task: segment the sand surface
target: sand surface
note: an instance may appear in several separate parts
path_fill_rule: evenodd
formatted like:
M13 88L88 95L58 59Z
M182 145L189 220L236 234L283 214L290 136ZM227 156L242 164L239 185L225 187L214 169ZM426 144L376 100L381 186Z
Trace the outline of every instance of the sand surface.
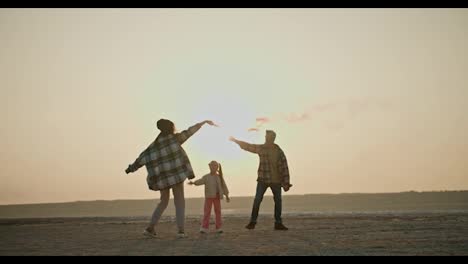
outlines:
M248 223L248 216L224 216L224 234L199 234L199 216L187 217L186 224L187 238L181 239L176 238L176 227L172 217L165 217L158 227L159 238L153 239L144 237L141 233L146 224L146 217L79 218L0 219L0 255L468 255L468 214L463 213L441 214L402 214L396 215L384 214L288 215L284 216L284 223L291 229L287 231L273 231L273 217L269 215L261 215L256 230L247 230L243 227Z

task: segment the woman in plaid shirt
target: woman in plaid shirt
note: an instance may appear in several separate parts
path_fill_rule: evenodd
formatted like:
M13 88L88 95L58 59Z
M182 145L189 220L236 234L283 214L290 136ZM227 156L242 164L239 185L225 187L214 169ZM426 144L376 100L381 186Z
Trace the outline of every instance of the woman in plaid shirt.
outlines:
M193 170L188 157L181 145L201 128L205 124L216 126L212 121L207 120L197 124L179 133L175 133L175 127L172 121L164 119L160 119L157 123L157 127L161 132L157 137L139 156L133 163L128 166L125 173L135 172L144 165L148 171L147 182L150 190L159 191L161 195L160 202L154 212L148 227L145 229L144 234L151 237L156 237L155 227L168 205L170 192L172 188L176 210L176 217L177 225L179 230L178 237L185 237L184 225L185 217L185 203L183 182L187 179L191 179L195 178Z

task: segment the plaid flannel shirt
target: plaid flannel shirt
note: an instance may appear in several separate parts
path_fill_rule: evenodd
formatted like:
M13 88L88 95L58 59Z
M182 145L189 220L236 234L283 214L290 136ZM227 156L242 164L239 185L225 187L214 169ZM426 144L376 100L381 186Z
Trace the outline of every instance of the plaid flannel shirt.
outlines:
M258 170L258 177L257 181L263 182L267 184L271 184L271 171L270 166L277 166L279 175L281 180L281 184L290 184L290 177L288 165L286 157L282 149L276 144L273 146L279 150L278 159L275 164L270 164L268 153L268 147L264 144L259 145L257 144L251 144L242 141L238 141L239 145L242 149L258 155L260 160Z
M188 157L181 145L202 127L202 123L199 123L179 133L162 136L158 136L153 143L150 144L147 149L144 150L130 167L131 172L134 172L144 165L145 165L148 173L147 177L148 189L156 191L165 189L182 182L187 178L191 179L195 178L193 170Z

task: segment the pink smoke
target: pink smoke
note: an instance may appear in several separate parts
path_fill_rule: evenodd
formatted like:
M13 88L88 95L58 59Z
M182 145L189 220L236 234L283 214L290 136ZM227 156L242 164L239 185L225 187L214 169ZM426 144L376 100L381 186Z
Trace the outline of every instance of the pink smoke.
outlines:
M256 121L257 125L262 125L271 121L270 118L266 117L260 117L256 118Z
M285 121L289 123L296 123L308 120L310 119L310 114L308 113L303 113L299 115L294 113L292 113L290 114L284 118Z
M393 104L384 99L382 100L374 100L370 98L361 98L359 99L354 99L339 103L328 103L311 105L303 113L297 113L281 114L274 120L276 121L281 120L290 123L298 123L310 120L312 116L340 109L346 109L347 116L343 119L349 120L354 118L360 114L373 109L387 110L393 107ZM253 131L258 132L264 124L274 122L271 118L263 116L263 117L256 117L256 127L248 129L249 133ZM327 124L326 126L329 130L336 131L341 130L344 126L342 122L337 123L339 124Z

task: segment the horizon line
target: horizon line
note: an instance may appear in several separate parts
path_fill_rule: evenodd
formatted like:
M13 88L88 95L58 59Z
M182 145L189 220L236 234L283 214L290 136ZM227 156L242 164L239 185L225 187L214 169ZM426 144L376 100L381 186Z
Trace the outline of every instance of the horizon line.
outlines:
M351 193L353 192L345 193L347 192L339 193L317 193L295 194L289 194L283 193L283 196L296 196L319 195L373 195L392 194L415 193L433 193L456 192L468 192L468 188L467 190L443 190L421 191L416 191L412 190L408 191L392 192L357 192ZM0 204L0 206L15 206L38 205L59 204L80 203L103 202L129 201L145 201L154 200L158 198L151 199L153 198L142 198L140 199L114 199L104 200L100 199L92 200L80 200L57 202L49 202L27 203L20 203L14 204L16 203L6 204ZM230 198L251 198L255 195L251 195L249 196L230 196ZM185 197L185 199L195 199L206 198L203 196L196 197ZM265 194L265 196L273 196L270 194Z

